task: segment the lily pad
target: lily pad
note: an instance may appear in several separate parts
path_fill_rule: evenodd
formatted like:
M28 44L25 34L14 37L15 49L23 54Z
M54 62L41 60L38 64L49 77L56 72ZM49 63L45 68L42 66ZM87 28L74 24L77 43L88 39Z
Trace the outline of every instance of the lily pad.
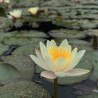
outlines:
M9 35L7 33L8 37L10 34L12 38L13 37L29 37L32 38L30 37L34 38L32 37L36 38L37 37L38 38L47 37L47 35L45 33L37 31L31 30L33 31L21 31L17 32L17 31L9 33Z
M13 66L9 64L0 62L0 82L4 81L7 80L5 81L12 79L20 78L21 76L20 72Z
M71 44L73 48L76 47L79 49L77 50L83 50L81 49L86 50L86 53L90 51L95 51L92 47L90 42L88 42L83 40L71 39L73 40L69 40L69 44Z
M3 98L13 98L11 97L16 98L51 98L50 94L40 85L36 83L28 81L22 81L16 80L18 81L14 81L5 85L0 87L0 97Z
M44 39L39 38L35 38L23 37L5 37L3 40L4 43L10 45L21 45L32 44L36 44L40 42L41 40L42 42L46 40Z
M84 80L85 80L90 76L90 72L86 74L81 76L75 77L64 77L62 78L58 77L58 84L65 85L73 84L81 82ZM80 68L87 69L91 71L92 71L93 67L91 63L84 58L85 59L82 59L76 67L76 68ZM37 66L36 67L36 73L40 73L41 72L45 70ZM53 80L48 80L51 82L53 82Z
M85 95L78 96L77 98L98 98L98 90L95 86L95 88L93 88L93 92Z
M79 51L80 50L83 50L81 49L86 50L86 53L90 51L95 51L92 47L90 42L84 41L85 40L72 39L68 39L69 44L73 47L71 48L73 48L77 47ZM62 41L62 39L55 39L55 41L57 42L57 46L58 44L59 46Z
M98 21L96 22L91 21L87 20L80 20L79 22L82 28L93 28L97 26L98 22Z
M64 19L60 20L56 19L58 20L52 22L57 25L62 26L73 28L79 28L79 24L78 24L77 20L70 20L66 19L68 20Z
M94 51L96 52L89 53L86 55L87 59L89 59L92 63L94 67L93 73L92 74L90 78L91 80L96 81L98 78L98 51Z
M92 29L88 30L85 30L85 32L86 34L91 36L95 35L98 36L98 29Z
M0 31L7 31L10 27L10 26L12 23L13 22L9 19L5 17L0 17Z
M15 1L10 2L11 7L14 8L24 8L32 6L36 6L38 3L38 1L28 0L27 0L23 2L20 0L13 0Z
M34 45L30 44L28 45L24 45L16 49L12 54L17 55L21 54L29 56L30 54L34 54L35 52L35 48L39 48L39 44Z
M49 35L55 38L79 38L84 36L86 34L84 32L73 30L62 29L60 30L53 30L47 33L49 34Z
M5 44L0 43L0 55L1 55L9 49L9 46L7 45L3 45Z
M5 9L4 8L0 6L0 16L5 16Z
M34 62L33 64L30 58L30 57L23 55L12 55L10 56L4 56L1 58L4 62L12 65L18 69L18 72L19 70L22 75L24 77L22 78L31 79L35 71Z

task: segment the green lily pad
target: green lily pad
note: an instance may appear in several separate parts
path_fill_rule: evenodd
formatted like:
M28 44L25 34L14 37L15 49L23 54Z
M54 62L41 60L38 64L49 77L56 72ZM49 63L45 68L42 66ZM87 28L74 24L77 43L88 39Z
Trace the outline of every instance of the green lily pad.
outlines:
M7 34L9 36L11 33L11 37L22 37L20 38L25 37L31 37L29 38L34 37L35 39L35 37L39 38L37 37L41 38L42 37L47 37L47 35L45 33L37 31L31 30L33 31L21 31L17 32L17 31L9 33L9 35Z
M92 47L91 43L86 41L74 39L70 40L69 39L69 44L72 45L73 48L76 47L79 49L77 50L86 50L86 53L90 51L94 51L94 49Z
M79 22L82 28L92 28L96 27L96 26L98 23L98 21L96 22L91 21L87 20L80 20Z
M49 35L55 38L79 38L84 36L86 34L80 31L72 30L62 29L60 30L53 30L47 33L49 34Z
M77 96L77 98L98 98L98 90L95 86L95 88L93 88L93 92L89 94L85 95Z
M37 48L39 48L39 44L34 45L30 44L28 45L24 45L16 49L12 54L17 55L22 54L28 56L31 54L34 54L35 52L35 48L39 49Z
M87 59L89 59L91 61L94 67L93 73L92 74L90 78L91 80L96 81L98 78L98 51L93 52L89 53L86 55Z
M30 57L23 55L12 55L10 56L4 56L0 58L4 61L4 62L12 65L18 69L18 72L19 70L22 75L24 77L22 78L31 79L33 75L35 70L34 63L33 64L30 58Z
M58 77L58 84L65 85L73 84L81 82L84 80L85 80L90 76L90 72L86 74L81 76L75 77L64 77L62 78ZM84 58L85 59L82 59L76 67L77 68L87 69L91 71L92 71L93 67L91 63L89 62ZM45 70L37 66L36 67L36 73L40 73L41 72ZM48 80L51 82L53 82L53 80Z
M86 34L91 36L95 35L98 36L98 29L93 29L89 30L85 30L85 32Z
M55 24L61 26L70 27L75 28L79 28L79 24L78 24L77 20L71 20L61 19L63 20L57 20L52 22Z
M4 81L7 80L5 81L12 79L20 78L21 76L20 72L13 66L9 64L0 62L0 82Z
M13 1L9 4L13 7L12 8L15 6L19 8L19 7L26 8L24 7L29 7L38 5L38 1L28 0L24 1L24 2L20 0L15 0Z
M14 81L5 85L0 87L0 97L3 98L13 98L11 97L16 98L51 98L50 94L40 85L36 83L28 81L22 81L16 80L18 81Z
M0 31L7 31L10 27L10 26L12 23L13 22L9 19L5 17L0 17L0 25L1 23L0 27Z
M29 23L33 22L36 22L38 19L38 17L34 17L30 16L32 17L26 17L21 20L24 22L31 22Z
M1 55L9 49L9 46L7 45L3 45L5 44L0 43L0 55Z
M0 16L5 16L5 9L4 8L0 6Z
M5 44L12 45L21 45L32 44L36 44L40 42L41 40L42 42L46 40L44 39L39 38L35 38L23 37L4 37L3 41Z
M72 49L76 47L79 49L77 50L86 50L86 53L90 51L95 51L92 47L90 42L88 42L83 40L73 39L68 39L69 44L72 46ZM55 41L57 42L57 46L58 44L59 46L62 41L62 39L55 39Z

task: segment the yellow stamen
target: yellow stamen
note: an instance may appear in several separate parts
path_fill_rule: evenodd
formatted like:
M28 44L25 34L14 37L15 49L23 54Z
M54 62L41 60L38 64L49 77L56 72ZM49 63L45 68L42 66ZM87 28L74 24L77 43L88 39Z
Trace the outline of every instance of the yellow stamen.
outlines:
M66 49L61 48L63 47L58 47L54 48L50 47L48 53L50 53L52 55L54 63L55 61L58 57L64 57L66 59L71 59L71 52L70 51L66 51Z

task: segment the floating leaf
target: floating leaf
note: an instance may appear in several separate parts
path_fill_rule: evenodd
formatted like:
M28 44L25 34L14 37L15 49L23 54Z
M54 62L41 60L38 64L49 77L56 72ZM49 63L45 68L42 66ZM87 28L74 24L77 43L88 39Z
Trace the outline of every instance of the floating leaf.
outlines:
M3 45L5 44L0 43L0 55L1 55L9 49L9 46L7 45Z
M36 83L28 81L25 81L21 80L23 81L16 80L18 81L14 81L5 85L0 87L0 97L3 98L13 98L11 97L16 98L51 98L50 94L40 85Z
M32 45L36 43L37 45L41 40L42 42L46 40L44 39L38 38L34 38L24 37L5 37L3 40L4 43L10 45L21 45L32 44Z
M89 53L86 55L87 59L89 59L92 63L94 67L93 73L92 74L90 78L91 80L96 81L98 78L98 51L94 51L96 52Z
M93 29L91 30L87 30L85 31L87 35L91 35L90 36L94 35L98 36L98 29Z
M25 37L31 37L29 38L33 37L31 38L37 38L35 37L40 38L44 37L43 38L48 36L45 34L45 33L33 30L31 31L17 31L9 33L11 36L12 37L22 37L20 38ZM9 35L8 34L8 36L9 36Z
M4 62L12 65L18 69L19 72L20 70L21 75L22 73L23 78L31 79L33 75L35 70L34 66L34 62L33 64L30 58L30 57L23 55L12 55L10 56L3 56L2 59Z
M85 95L78 96L77 98L98 98L98 91L96 87L94 89L93 87L93 92L89 94ZM97 91L97 92L96 93L96 91Z
M5 31L6 30L7 31L10 27L10 26L12 23L13 22L9 19L5 17L0 17L0 31Z
M19 71L13 66L9 64L3 63L0 62L0 80L1 82L6 80L6 81L11 79L15 79L21 77L21 75Z
M84 36L86 34L80 31L72 30L62 29L60 30L53 30L47 33L49 34L49 35L55 38L79 38Z
M39 48L39 44L34 45L30 44L28 45L24 45L16 49L12 54L16 55L21 54L29 56L30 54L34 54L35 52L35 48Z
M75 94L79 95L83 95L92 93L93 91L91 90L93 89L84 85L79 84L72 87L78 90L74 92L76 93Z

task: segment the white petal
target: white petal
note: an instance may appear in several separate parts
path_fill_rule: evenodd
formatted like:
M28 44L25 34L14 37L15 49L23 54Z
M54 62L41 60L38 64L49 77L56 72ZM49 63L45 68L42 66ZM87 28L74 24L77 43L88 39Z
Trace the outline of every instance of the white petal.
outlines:
M91 71L84 69L76 68L74 69L73 69L67 72L66 73L67 76L78 76L86 74Z
M44 67L44 69L48 70L48 67L47 67L45 62L41 53L38 49L35 49L36 53L37 56L39 60L42 64Z
M6 16L10 19L12 19L12 16L8 15Z
M76 68L74 69L73 69L67 72L55 72L55 76L56 75L59 77L72 76L78 76L86 74L90 71L89 70Z
M54 40L51 40L49 45L49 49L50 47L55 48L57 47L57 46Z
M64 39L60 45L61 46L64 48L66 48L68 46L68 42L66 38L65 41Z
M48 57L45 58L45 63L46 63L49 69L47 70L50 71L55 72L55 70L56 72L55 67L52 60Z
M72 50L71 46L72 45L68 45L67 51L71 52L71 48Z
M71 45L67 45L69 46L65 47L66 52L68 52L68 50L71 54Z
M74 58L74 59L70 65L64 70L64 72L68 71L72 69L78 64L80 60L83 56L85 52L85 50L82 50L78 52Z
M42 72L41 73L41 77L48 79L54 79L58 77L52 72L50 71L44 71Z
M71 54L71 59L73 60L77 53L77 48L74 48Z
M45 46L41 41L40 43L40 48L42 55L44 59L48 56L47 51Z
M64 57L60 57L58 58L57 58L55 62L54 62L56 70L57 71L63 71L66 66L66 65L68 61L68 59L67 61Z
M30 55L31 59L40 67L44 69L46 69L44 65L42 63L36 56L32 55Z
M65 77L67 75L63 72L55 72L55 76L56 75L59 77Z
M77 53L77 57L80 57L80 60L82 58L86 51L87 50L82 50Z
M47 49L48 50L50 43L49 39L48 41L47 39L47 45L46 43L47 47L46 45Z

